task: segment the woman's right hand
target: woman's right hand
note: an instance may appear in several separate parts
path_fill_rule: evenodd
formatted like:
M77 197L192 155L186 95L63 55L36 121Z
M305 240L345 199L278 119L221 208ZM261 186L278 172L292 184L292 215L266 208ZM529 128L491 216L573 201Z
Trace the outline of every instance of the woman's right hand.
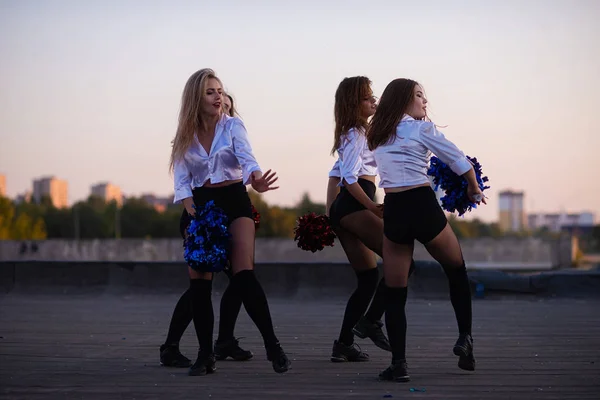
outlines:
M196 213L196 211L194 207L193 197L189 197L182 200L182 202L186 210L190 216L194 217Z
M383 215L384 205L382 204L378 204L374 202L373 201L368 209L378 217L381 219L383 219Z
M475 185L469 184L467 188L467 194L470 201L479 205L482 201L485 205L486 203L485 197L482 192L478 185Z

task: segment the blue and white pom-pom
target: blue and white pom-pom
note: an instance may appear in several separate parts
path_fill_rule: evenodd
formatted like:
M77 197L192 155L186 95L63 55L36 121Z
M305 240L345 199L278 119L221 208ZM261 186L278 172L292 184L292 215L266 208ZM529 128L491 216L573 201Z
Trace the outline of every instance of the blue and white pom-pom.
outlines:
M441 197L442 207L445 210L452 213L457 212L461 216L468 211L476 208L477 204L470 201L467 194L467 190L468 184L465 178L456 174L443 162L437 157L433 156L430 161L430 165L427 174L433 177L433 181L435 185L435 190L441 189L445 191L445 196ZM484 184L488 181L488 177L482 175L482 168L476 158L467 157L471 163L472 163L478 184L482 192L490 187ZM480 201L483 199L476 199Z
M228 254L230 243L230 234L227 227L228 220L226 215L223 210L216 206L213 201L209 201L203 206L196 209L196 214L192 219L186 230L188 236L184 241L184 258L189 266L193 269L200 272L219 272L223 270L228 262Z

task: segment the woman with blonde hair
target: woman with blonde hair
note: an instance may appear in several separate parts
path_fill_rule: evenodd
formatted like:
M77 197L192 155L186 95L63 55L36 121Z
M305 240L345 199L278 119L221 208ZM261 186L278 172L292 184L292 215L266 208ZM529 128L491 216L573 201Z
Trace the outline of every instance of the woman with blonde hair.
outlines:
M222 84L212 69L202 69L193 74L188 80L184 88L177 132L173 143L170 164L174 173L175 203L182 202L185 208L180 219L180 228L183 232L197 212L195 207L201 207L211 200L227 215L231 242L229 258L233 275L228 288L240 297L249 315L262 335L268 358L276 372L281 373L288 370L290 363L275 334L266 296L254 273L255 224L252 215L251 203L245 185L250 184L259 194L277 188L274 184L277 179L275 172L267 171L263 174L253 154L244 123L238 118L222 114L223 93ZM190 368L189 375L203 375L215 371L215 357L212 344L214 317L211 297L213 272L188 266L190 278L190 297L195 328L200 347L197 360Z
M231 358L236 361L246 361L253 358L253 353L240 347L238 339L234 337L234 329L242 304L242 299L228 286L221 298L220 307L219 330L218 338L215 343L214 351L216 360ZM179 345L182 336L192 320L192 305L190 299L190 289L188 288L182 295L176 305L170 323L165 343L160 346L160 364L167 367L187 368L192 365L191 361L180 352ZM223 93L222 111L228 116L233 117L237 115L232 96L227 93ZM230 266L224 271L228 278L232 278Z

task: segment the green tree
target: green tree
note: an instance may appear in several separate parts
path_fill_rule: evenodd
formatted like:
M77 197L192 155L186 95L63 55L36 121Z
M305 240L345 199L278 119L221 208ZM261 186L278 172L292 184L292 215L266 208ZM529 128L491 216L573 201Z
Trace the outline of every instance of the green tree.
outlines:
M151 237L153 226L158 218L158 212L144 200L136 198L129 198L120 211L121 231L122 237L127 238L142 238Z
M305 192L302 196L301 200L299 202L296 206L296 212L299 217L307 213L313 212L317 214L325 214L326 210L326 204L316 203L311 200L309 194Z
M13 238L11 236L13 220L15 216L15 210L14 206L10 200L4 197L0 197L0 240L8 240Z
M37 209L30 207L16 207L8 198L0 197L0 239L25 240L41 240L47 237L45 225L44 221Z

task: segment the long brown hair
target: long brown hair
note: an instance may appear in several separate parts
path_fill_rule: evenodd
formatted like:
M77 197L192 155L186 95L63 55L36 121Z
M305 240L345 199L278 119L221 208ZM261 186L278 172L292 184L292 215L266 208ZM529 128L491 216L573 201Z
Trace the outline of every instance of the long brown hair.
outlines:
M205 122L202 118L200 104L201 106L201 100L205 95L206 86L209 79L216 79L221 83L216 74L212 69L206 68L198 71L191 75L186 84L183 91L179 116L179 120L176 134L172 142L172 151L170 159L170 170L173 170L175 162L182 159L193 142L195 132L202 128Z
M394 139L397 126L406 112L414 97L414 89L418 84L415 80L400 78L390 82L385 89L382 95L376 111L370 122L367 132L367 138L369 149L372 151L378 147L388 143Z
M231 106L229 110L228 115L231 117L239 116L239 114L236 109L233 97L229 94L227 93L223 93L223 95L227 96L230 101L231 105Z
M360 105L363 99L372 96L371 83L368 77L360 76L345 78L339 85L336 91L335 96L334 114L335 120L334 143L331 154L335 153L341 144L342 135L346 133L352 128L367 128L367 119L362 116L360 112Z

